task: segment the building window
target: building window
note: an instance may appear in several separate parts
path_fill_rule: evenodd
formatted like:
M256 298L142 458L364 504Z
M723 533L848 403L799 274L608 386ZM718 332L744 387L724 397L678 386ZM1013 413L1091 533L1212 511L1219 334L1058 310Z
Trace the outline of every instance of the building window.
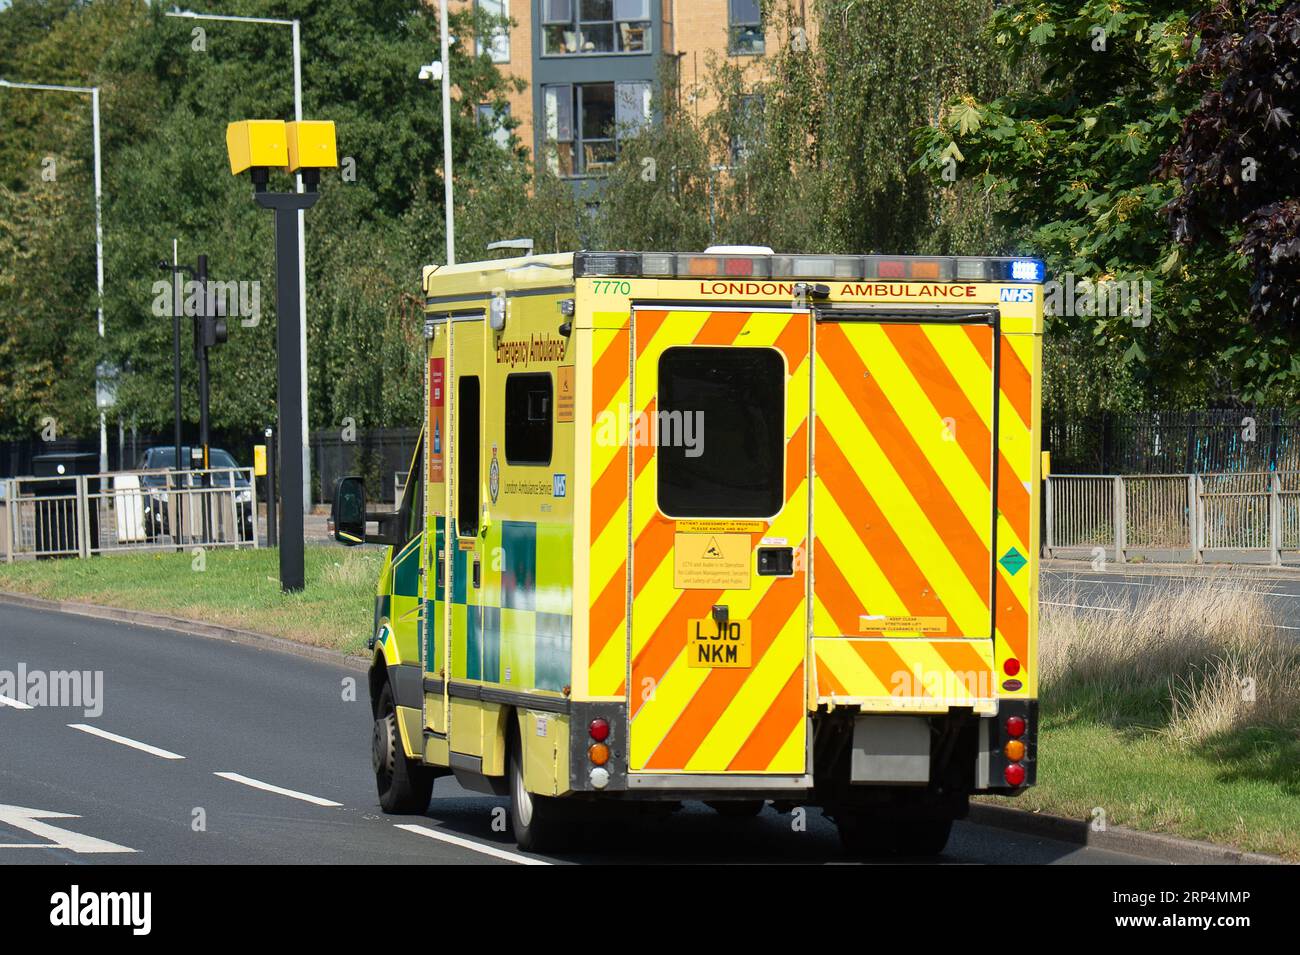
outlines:
M508 375L506 379L504 443L506 463L512 465L549 465L552 457L552 432L553 400L551 373L521 373Z
M488 54L494 63L508 63L510 59L509 15L508 0L475 0L476 10L494 20L494 27L487 35L477 39L477 51L479 55Z
M730 151L732 165L738 165L748 159L753 144L759 133L763 115L764 101L761 94L741 95L736 102L732 120L732 128L730 132Z
M543 56L556 56L590 54L629 54L648 53L652 51L652 30L650 0L542 0L543 14Z
M760 0L728 0L729 8L729 52L734 54L762 55L765 51L765 39Z
M505 122L510 117L510 109L509 104L502 104L499 113L497 107L492 104L479 104L476 108L476 114L479 124L486 129L500 148L505 149L510 148L511 133Z
M780 352L770 347L680 347L666 348L659 361L658 382L659 419L675 429L666 440L662 424L656 452L659 508L666 516L678 518L768 518L780 511L784 500L785 454L785 366Z
M560 177L591 176L603 174L616 159L619 139L634 134L650 120L652 88L650 82L630 82L583 84L578 85L560 84L543 86L544 134L552 172Z

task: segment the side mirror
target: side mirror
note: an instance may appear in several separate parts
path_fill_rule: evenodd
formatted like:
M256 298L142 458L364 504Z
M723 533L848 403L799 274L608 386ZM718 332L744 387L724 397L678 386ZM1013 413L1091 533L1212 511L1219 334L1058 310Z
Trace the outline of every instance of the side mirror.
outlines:
M339 479L336 485L331 514L335 540L348 546L366 543L366 503L364 483L360 477L345 477Z

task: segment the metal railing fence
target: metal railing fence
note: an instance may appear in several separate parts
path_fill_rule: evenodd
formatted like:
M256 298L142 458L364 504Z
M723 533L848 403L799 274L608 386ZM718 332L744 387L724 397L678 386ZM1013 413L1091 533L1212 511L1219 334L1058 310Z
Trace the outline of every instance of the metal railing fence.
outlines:
M1300 471L1281 472L1148 475L1060 475L1046 478L1044 552L1046 556L1112 559L1121 562L1131 559L1190 561L1218 561L1279 564L1300 560Z
M206 470L114 472L110 474L17 478L0 481L0 547L7 562L25 558L78 557L133 551L171 550L195 547L259 547L257 488L251 468L223 468Z

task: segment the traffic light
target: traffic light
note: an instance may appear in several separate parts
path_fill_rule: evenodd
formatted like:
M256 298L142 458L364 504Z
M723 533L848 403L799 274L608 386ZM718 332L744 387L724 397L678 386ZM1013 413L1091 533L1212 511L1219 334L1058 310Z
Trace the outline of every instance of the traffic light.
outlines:
M217 315L204 315L199 318L199 347L207 348L226 343L228 339L228 328L224 317ZM224 308L219 305L218 312L225 312Z

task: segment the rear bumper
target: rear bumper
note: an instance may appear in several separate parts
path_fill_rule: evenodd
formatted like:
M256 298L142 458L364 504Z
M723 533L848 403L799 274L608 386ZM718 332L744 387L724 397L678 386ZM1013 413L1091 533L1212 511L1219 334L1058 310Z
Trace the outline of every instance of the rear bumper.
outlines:
M569 743L569 787L571 794L629 800L662 801L693 799L796 799L805 805L843 800L845 792L867 797L873 792L929 792L1017 794L1036 782L1037 701L995 700L991 716L964 707L937 714L915 712L861 713L843 706L808 714L805 774L699 773L635 773L627 771L626 710L621 703L572 703ZM1024 783L1016 787L1007 784L1006 720L1013 715L1025 719ZM604 718L614 730L607 742L610 752L601 786L596 784L589 755L588 725L595 718ZM922 769L910 776L859 776L854 766L885 764L897 765L899 758ZM929 733L891 733L893 722L928 725Z

